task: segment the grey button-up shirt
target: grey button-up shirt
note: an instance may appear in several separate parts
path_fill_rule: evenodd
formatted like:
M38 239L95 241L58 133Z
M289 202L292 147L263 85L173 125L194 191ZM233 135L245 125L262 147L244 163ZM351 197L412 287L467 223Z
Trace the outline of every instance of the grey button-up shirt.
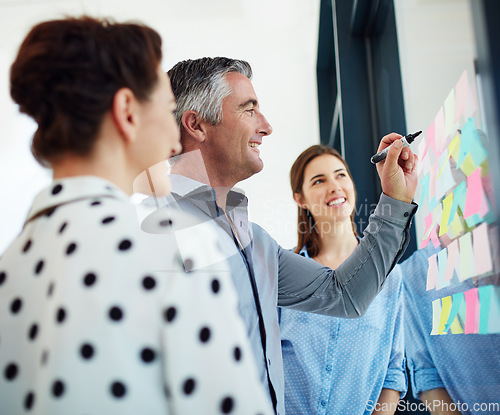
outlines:
M358 247L343 264L334 270L282 248L269 234L256 224L248 221L247 199L241 191L233 190L229 192L226 207L227 214L239 236L236 240L221 208L217 207L215 190L207 185L179 175L171 175L173 193L167 198L154 200L150 198L143 203L153 209L157 206L171 205L196 216L201 220L213 222L219 237L220 247L229 261L232 275L239 297L239 311L246 325L250 342L254 352L262 382L275 391L277 398L277 414L284 415L284 380L280 341L280 336L276 306L289 307L294 309L341 317L357 317L363 314L380 289L387 275L403 254L409 240L409 226L418 206L399 201L382 194ZM259 325L259 317L251 283L252 275L255 281L262 313L262 321L265 334L265 344L264 349ZM242 252L238 239L243 247Z

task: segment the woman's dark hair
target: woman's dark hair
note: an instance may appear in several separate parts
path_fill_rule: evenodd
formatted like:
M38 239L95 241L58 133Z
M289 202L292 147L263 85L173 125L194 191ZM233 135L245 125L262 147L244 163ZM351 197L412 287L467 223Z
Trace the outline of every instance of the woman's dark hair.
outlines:
M35 25L23 42L10 71L10 92L13 99L19 105L20 111L34 118L38 125L32 141L32 153L40 164L48 166L66 153L86 156L91 152L105 113L111 109L115 93L122 87L130 88L139 100L146 102L158 81L158 67L162 57L160 36L156 31L144 25L131 23L116 23L107 19L99 19L83 17L49 21Z
M312 160L321 155L328 154L337 157L343 164L349 176L354 183L353 177L346 162L337 150L323 145L313 145L301 153L295 161L290 170L290 182L293 193L297 193L302 194L303 188L305 170L307 166ZM321 246L321 240L316 228L314 219L311 213L307 209L303 209L299 205L298 210L298 240L295 252L298 253L305 246L310 257L315 257L320 252ZM351 215L351 221L354 234L357 236L357 233L354 221L355 208Z

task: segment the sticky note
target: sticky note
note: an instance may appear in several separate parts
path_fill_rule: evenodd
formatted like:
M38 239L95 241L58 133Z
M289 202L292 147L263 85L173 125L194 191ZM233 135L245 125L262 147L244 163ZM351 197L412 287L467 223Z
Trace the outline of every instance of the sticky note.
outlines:
M473 288L463 293L464 294L466 305L466 313L465 328L464 330L465 334L478 333L479 313L479 309L478 288Z
M451 300L451 296L446 296L441 299L441 313L439 322L438 327L438 334L444 334L445 332L445 327L447 322L450 315L451 307L452 305Z
M428 199L429 201L435 197L436 197L436 185L438 169L438 161L437 161L431 165L430 172L429 194Z
M459 280L463 281L475 275L474 254L472 244L472 235L469 231L459 238L460 265L458 274Z
M476 168L476 166L474 163L470 154L467 154L464 159L461 165L460 166L460 170L468 177L473 173Z
M473 235L473 242L474 258L476 275L484 274L493 271L493 264L491 256L490 246L488 233L488 229L486 223L482 223L482 224L475 228L472 233Z
M437 176L436 187L436 191L435 196L437 200L442 199L447 192L457 184L454 179L451 171L451 167L449 161L449 155L448 150L449 149L445 148L438 161L438 167L439 171Z
M464 71L461 76L455 87L455 105L454 118L454 122L457 122L463 114L465 110L468 84L467 79L467 73L468 72Z
M438 261L439 281L439 287L442 288L449 286L449 280L445 280L445 273L447 261L447 251L446 249L442 249L442 250L438 252L437 257Z
M459 249L458 240L456 239L450 243L447 247L447 260L443 280L446 281L451 281L453 277L455 271L457 268L457 276L459 272L458 270L459 262Z
M448 331L448 330L456 319L458 320L457 317L464 299L463 293L458 293L453 295L451 303L451 308L449 314L448 319L445 326L444 331Z
M492 290L492 294L490 300L490 312L488 322L488 333L500 333L500 286L493 286Z
M420 188L421 190L419 204L421 207L424 203L425 199L429 200L430 179L430 173L428 173L424 175L424 176L420 181Z
M481 196L482 186L481 177L481 173L480 169L476 169L467 179L467 191L465 207L464 214L465 219L470 216L479 213L481 205Z
M450 215L452 206L453 206L453 193L451 193L446 196L442 203L443 205L443 210L441 222L440 224L439 235L440 236L448 232Z
M454 238L459 236L460 235L464 232L464 227L462 219L460 215L455 215L453 220L450 225L451 230Z
M491 304L491 300L493 293L493 285L488 285L486 286L482 286L478 287L478 291L480 306L479 326L478 331L479 334L487 334L488 332L489 319L490 315Z
M462 213L465 208L466 199L467 195L467 186L465 181L459 184L453 191L453 203L450 212L450 217L448 222L449 226L454 219L454 218L459 206L462 210Z
M457 134L448 146L448 150L449 154L454 160L456 162L458 162L460 146L460 135Z
M445 132L445 124L444 111L442 106L436 116L434 122L435 139L436 151L436 156L439 156L445 144L446 135Z
M444 136L447 137L452 133L454 125L455 107L455 91L453 88L448 95L444 103Z
M427 156L428 158L431 154L434 156L438 155L437 154L436 146L435 141L435 132L434 121L433 121L426 131L427 142L426 153L427 151Z
M432 330L430 334L433 335L437 335L438 333L440 319L441 313L441 300L437 299L432 302L433 314Z
M457 162L458 167L461 167L467 155L470 155L475 166L479 166L487 157L487 153L483 146L479 136L478 132L475 127L474 120L469 118L464 125L461 130L461 140L459 154L459 158Z
M437 256L438 255L434 254L428 258L428 264L429 262L427 277L427 285L426 290L430 290L436 288L440 289L436 285L439 284L439 274L437 260Z

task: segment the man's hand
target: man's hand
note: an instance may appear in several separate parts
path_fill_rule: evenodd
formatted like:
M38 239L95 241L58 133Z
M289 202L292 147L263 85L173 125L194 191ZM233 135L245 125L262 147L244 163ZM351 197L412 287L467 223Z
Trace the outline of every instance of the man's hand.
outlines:
M386 159L381 161L376 164L377 169L381 182L383 192L388 196L408 203L411 203L415 193L418 180L416 168L418 157L407 147L403 148L403 144L400 139L402 136L396 133L390 133L382 138L381 142L377 151L378 152L390 146Z

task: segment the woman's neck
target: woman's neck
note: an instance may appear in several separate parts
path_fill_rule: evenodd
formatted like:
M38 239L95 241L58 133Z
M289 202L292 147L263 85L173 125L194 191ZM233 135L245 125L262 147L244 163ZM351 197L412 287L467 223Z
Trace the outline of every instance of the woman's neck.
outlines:
M316 222L316 227L320 236L321 242L321 247L319 253L313 258L318 262L333 269L337 268L355 249L358 244L358 241L354 233L350 219L340 222Z

